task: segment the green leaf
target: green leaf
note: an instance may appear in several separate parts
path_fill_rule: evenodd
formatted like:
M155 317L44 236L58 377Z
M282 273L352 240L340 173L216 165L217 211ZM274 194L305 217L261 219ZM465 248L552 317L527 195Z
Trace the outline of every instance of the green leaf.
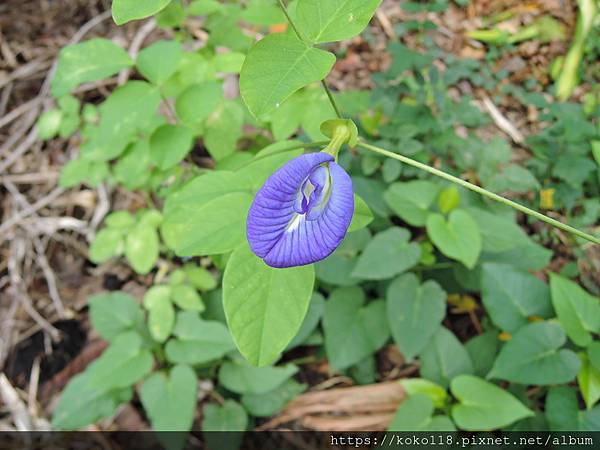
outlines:
M262 394L244 394L241 398L241 402L250 414L257 417L270 417L278 413L285 408L285 406L303 392L305 391L307 386L299 383L293 379L289 379L273 390Z
M43 140L47 140L53 138L58 134L63 116L63 113L59 110L55 109L51 109L51 110L44 112L40 117L37 122L37 129L39 138Z
M549 425L551 431L574 431L579 430L579 407L576 390L573 387L567 386L550 387L546 396L545 407L545 412Z
M131 386L141 379L151 371L153 363L153 358L149 350L142 348L142 338L136 333L132 331L127 331L117 336L110 345L96 361L94 361L90 376L89 383L91 387L107 391L119 388L123 388Z
M167 6L172 0L146 0L142 1L136 0L113 0L112 5L112 15L114 20L117 25L122 25L127 22L134 20L143 19L159 12Z
M194 264L187 264L183 269L188 280L197 290L202 291L210 291L214 289L218 286L217 280L214 274L203 267L192 265Z
M589 411L600 399L600 371L591 364L587 355L583 352L578 355L582 364L579 372L577 376L578 384L580 388L581 394Z
M179 256L195 256L219 254L229 252L245 241L245 225L247 213L253 198L248 194L233 192L216 198L196 208L193 203L180 208L173 209L167 213L161 226L161 233L166 244Z
M175 322L175 312L170 299L171 289L167 286L162 286L154 285L146 293L144 297L144 307L149 311L148 324L148 328L153 339L160 343L165 342L170 335Z
M469 431L485 431L504 427L526 417L531 417L535 414L508 392L493 384L471 375L460 375L452 380L450 387L452 394L458 399L460 403L452 407L452 417L460 428Z
M337 370L345 369L359 362L382 347L389 338L390 334L386 319L385 302L381 300L376 300L365 305L365 295L361 288L354 287L335 289L326 302L323 320L323 326L325 334L325 347L331 366Z
M106 39L95 38L81 43L67 46L62 49L59 55L58 65L52 83L52 94L57 97L67 94L82 83L95 81L112 76L121 70L133 66L133 61L121 47Z
M348 229L348 232L351 232L359 230L369 225L373 220L373 215L369 207L365 201L358 195L354 194L354 213L351 224Z
M90 247L89 254L89 260L97 264L107 261L112 258L120 256L123 252L123 244L124 234L122 230L110 228L104 228L98 232Z
M548 318L554 314L550 300L550 292L548 286L538 278L524 271L517 270L511 266L504 264L487 263L483 265L482 282L483 303L493 323L501 329L510 333L514 333L529 323L529 319L534 316Z
M311 336L318 326L319 323L324 312L325 304L325 299L320 293L314 292L311 298L308 311L297 334L287 347L289 349L301 345Z
M139 224L128 233L126 240L124 253L128 261L136 272L143 275L149 273L154 266L159 256L159 243L157 230L151 226Z
M492 367L499 349L499 345L498 332L491 330L479 335L471 338L465 345L473 363L474 370L474 374L481 377L485 377Z
M166 170L174 166L185 158L192 148L194 140L194 136L191 130L185 126L167 124L156 129L150 138L150 159L156 166L162 170Z
M276 269L268 266L251 251L246 243L233 252L225 270L223 282L224 306L228 324L238 349L251 364L261 366L269 364L276 360L298 332L306 314L314 283L314 267L310 265L286 269Z
M409 397L402 402L397 410L393 419L388 428L388 431L393 431L397 432L408 431L414 432L427 430L430 423L435 408L432 400L427 395L417 393L415 394L410 394Z
M136 64L139 71L147 80L157 85L161 85L171 77L177 70L178 66L183 54L180 43L173 41L163 41L156 42L142 50L138 55Z
M600 341L594 341L588 345L587 352L587 354L591 364L598 370L600 370Z
M105 221L105 225L110 228L115 228L124 230L134 225L135 224L135 220L132 214L128 211L115 211L106 216Z
M486 378L495 378L523 384L549 385L569 382L575 378L581 365L577 355L570 350L560 349L566 342L565 333L559 324L546 322L539 322L523 326L502 348L490 373Z
M205 308L201 297L193 286L181 284L171 286L171 299L178 307L184 310L203 311Z
M202 427L203 431L245 431L248 426L248 417L246 412L241 405L232 400L227 400L221 405L208 404L204 406ZM231 446L218 447L209 446L209 448L236 448ZM222 437L219 441L222 446Z
M166 346L166 352L167 358L171 363L192 364L203 364L221 358L231 351L235 349L235 345L225 325L216 321L205 321L200 318L197 312L187 311L183 311L178 313L175 327L173 333L176 339L170 339Z
M454 210L450 215L447 222L441 214L431 214L427 219L427 231L428 235L436 246L445 256L459 261L472 270L478 259L482 245L481 235L477 224L468 213L462 210Z
M460 202L460 195L457 188L454 186L449 186L441 191L438 200L438 206L440 210L443 214L447 214L455 209L459 206Z
M425 379L417 378L403 378L398 381L408 394L410 396L421 394L430 398L437 409L438 408L443 409L445 405L448 396L446 390L437 384Z
M154 373L145 380L140 390L141 401L154 429L158 431L189 431L192 426L197 400L197 376L189 366L177 365L170 372L168 376L162 373Z
M587 346L592 340L591 333L596 333L600 332L600 300L590 295L577 284L561 276L551 273L550 276L550 282L552 298L552 302L556 311L558 319L565 330L568 336L573 342L582 347Z
M221 103L212 113L206 121L206 131L204 137L204 142L208 151L213 158L218 161L232 154L236 151L236 146L238 139L242 137L242 128L244 121L244 109L236 102L229 101Z
M434 382L446 388L452 379L460 374L473 374L473 364L469 355L465 348L451 331L444 327L440 327L433 336L421 354L421 376Z
M117 407L121 404L129 401L134 393L131 387L113 390L108 392L91 386L89 381L91 372L89 368L84 373L74 376L63 391L52 417L52 428L59 430L76 430L115 414Z
M421 180L402 183L393 183L384 194L385 203L391 208L393 212L409 224L417 227L424 226L430 213L429 209L438 195L439 187L432 182Z
M164 211L166 217L178 209L187 210L199 208L209 202L227 194L237 192L243 192L250 193L250 188L244 181L240 182L240 176L234 172L224 171L212 171L196 177L186 184L180 189L169 195L165 204Z
M317 278L327 283L342 286L350 286L359 284L360 279L352 276L352 272L356 264L358 253L365 248L372 238L368 228L364 228L359 231L347 234L343 242L334 253L324 260L320 261L315 265Z
M242 98L253 115L259 118L276 109L290 96L299 89L313 82L319 81L325 78L335 63L335 57L332 53L309 46L294 36L282 34L271 34L263 39L253 46L247 56L241 71L240 82L240 87Z
M387 315L392 335L401 352L407 360L411 360L422 351L439 327L446 313L446 293L435 281L429 280L422 285L415 274L410 273L403 275L392 282L387 291Z
M82 156L95 161L107 161L117 157L125 150L130 142L139 140L139 133L154 129L154 123L160 123L160 119L156 115L161 99L160 94L157 88L146 82L134 80L129 82L113 91L109 97L99 107L101 119L99 125L89 127L87 135L87 139L82 146Z
M222 386L231 391L240 394L264 394L275 389L280 386L294 375L298 371L297 367L291 364L286 366L274 367L275 366L259 367L250 366L246 361L232 361L223 363L219 371L219 381Z
M339 41L349 39L361 33L367 26L382 0L299 0L296 9L297 25L301 31L311 42L319 43Z
M222 101L223 97L223 88L221 84L213 81L197 84L193 84L188 87L177 97L175 105L177 116L184 122L190 124L198 124L205 120L219 105Z
M111 341L123 332L138 329L143 323L144 318L142 310L136 301L128 294L121 292L112 292L93 296L88 301L90 317L93 326L103 339Z
M409 242L410 238L410 232L405 229L397 227L392 227L377 234L369 243L359 258L357 263L352 273L353 277L372 280L377 280L390 278L399 274L416 265L419 261L421 255L421 251L418 244Z

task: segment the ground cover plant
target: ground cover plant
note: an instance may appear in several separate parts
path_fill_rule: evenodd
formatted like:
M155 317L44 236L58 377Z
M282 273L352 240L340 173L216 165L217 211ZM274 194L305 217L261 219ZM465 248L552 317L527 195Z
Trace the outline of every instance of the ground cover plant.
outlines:
M91 326L108 345L96 359L69 379L51 415L53 429L81 429L110 418L125 404L135 404L155 430L243 431L268 426L295 399L314 388L316 378L337 374L353 385L376 386L392 380L403 392L396 409L372 427L397 431L600 430L600 275L600 94L594 85L598 77L597 3L580 0L575 35L568 41L566 30L546 37L542 23L565 27L549 15L541 15L519 29L502 25L514 17L489 17L467 35L481 54L477 60L444 50L431 36L439 27L429 17L472 8L468 1L401 2L408 17L394 26L378 15L387 31L387 67L372 74L369 89L331 89L330 70L351 58L350 40L374 39L369 25L383 2L330 0L154 1L113 0L112 17L117 25L148 19L169 34L129 53L110 39L94 38L62 48L50 86L55 102L37 121L37 134L43 139L77 137L79 153L63 167L59 183L63 189L110 186L139 194L140 207L109 211L89 246L89 261L97 266L123 260L145 284L138 296L118 288L95 292L86 300ZM558 55L540 76L511 82L518 69L506 62L521 42L564 42L564 59ZM533 119L525 137L496 105L509 100ZM102 98L82 100L80 86L118 77L119 84ZM199 48L189 23L202 17L203 45Z

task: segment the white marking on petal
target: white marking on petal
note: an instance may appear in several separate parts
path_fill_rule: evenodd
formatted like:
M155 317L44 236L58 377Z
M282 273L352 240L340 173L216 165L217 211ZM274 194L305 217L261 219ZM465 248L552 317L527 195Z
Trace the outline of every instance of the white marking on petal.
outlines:
M297 214L293 220L291 221L286 230L287 233L290 233L296 230L302 222L305 215L303 214Z

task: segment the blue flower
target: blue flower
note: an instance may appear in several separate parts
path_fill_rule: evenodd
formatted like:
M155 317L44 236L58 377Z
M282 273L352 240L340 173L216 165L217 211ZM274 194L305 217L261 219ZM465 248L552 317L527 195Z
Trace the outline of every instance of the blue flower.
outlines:
M272 175L258 192L249 211L247 219L247 238L253 252L271 267L281 268L299 266L314 263L327 257L340 245L346 234L354 213L354 199L351 177L334 160L332 155L323 152L302 155L287 163Z

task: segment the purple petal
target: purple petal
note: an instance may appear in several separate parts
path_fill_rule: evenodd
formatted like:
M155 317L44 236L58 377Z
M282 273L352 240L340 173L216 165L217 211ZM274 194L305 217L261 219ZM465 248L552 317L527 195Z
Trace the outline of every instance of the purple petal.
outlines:
M331 155L324 153L314 153L301 156L289 162L273 174L258 192L250 209L247 220L247 236L251 249L270 266L281 268L310 264L323 259L330 255L341 243L351 222L354 210L354 199L351 179L341 166L335 163Z

